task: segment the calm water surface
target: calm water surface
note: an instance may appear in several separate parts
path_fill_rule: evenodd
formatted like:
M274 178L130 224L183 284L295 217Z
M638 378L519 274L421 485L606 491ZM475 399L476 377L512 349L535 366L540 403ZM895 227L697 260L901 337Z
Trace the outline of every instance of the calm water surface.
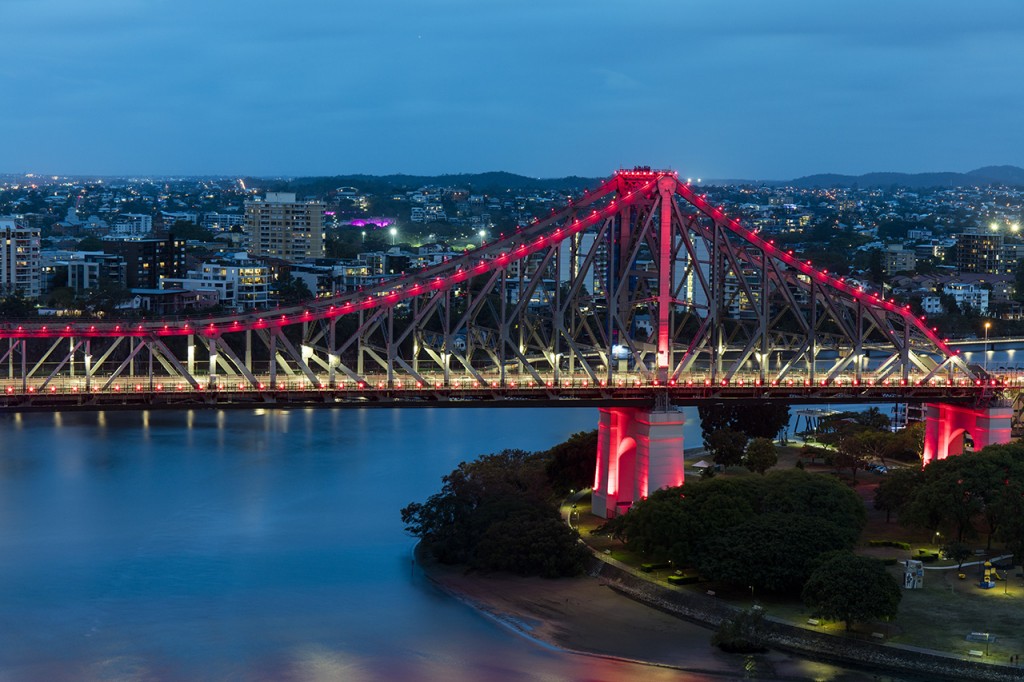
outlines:
M307 680L694 680L682 673L566 654L534 644L436 591L410 562L414 540L404 534L397 510L438 490L440 477L466 458L508 447L543 450L576 431L594 429L598 415L594 409L412 409L406 410L174 411L0 415L0 680L160 679ZM691 410L687 444L700 443L695 410Z

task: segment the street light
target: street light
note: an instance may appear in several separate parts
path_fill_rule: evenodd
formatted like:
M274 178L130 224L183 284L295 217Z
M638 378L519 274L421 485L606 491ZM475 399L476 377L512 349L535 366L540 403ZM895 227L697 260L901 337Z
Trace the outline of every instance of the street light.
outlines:
M365 242L366 234L367 234L365 230L364 229L361 233L362 241Z
M986 321L984 324L984 369L987 374L988 356L988 336L991 325L991 321Z
M392 245L396 244L395 243L395 240L398 233L398 232L397 228L392 227L390 230L391 240Z
M482 245L483 247L485 236L486 238L486 231L484 230L480 230L478 234L480 238L481 247Z

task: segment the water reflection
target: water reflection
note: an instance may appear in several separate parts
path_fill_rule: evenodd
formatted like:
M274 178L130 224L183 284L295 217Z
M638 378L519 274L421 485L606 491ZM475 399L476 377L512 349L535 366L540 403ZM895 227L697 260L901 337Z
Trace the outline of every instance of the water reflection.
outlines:
M438 592L410 564L413 541L403 533L397 510L436 491L441 476L467 457L508 447L539 450L596 424L596 410L334 410L302 410L105 412L0 416L0 632L0 676L6 680L170 679L521 680L687 680L705 677L577 656L538 647ZM686 433L690 443L700 442L694 414Z

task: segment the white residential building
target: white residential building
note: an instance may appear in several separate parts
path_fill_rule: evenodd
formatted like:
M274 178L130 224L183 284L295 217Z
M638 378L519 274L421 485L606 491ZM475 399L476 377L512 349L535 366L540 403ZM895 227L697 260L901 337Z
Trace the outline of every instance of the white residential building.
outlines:
M959 306L963 307L967 306L972 308L983 315L988 313L989 301L989 291L981 287L971 284L956 282L950 282L943 289L943 293L953 297Z
M190 270L184 278L164 278L161 282L161 289L173 289L177 288L194 291L216 290L218 295L219 302L226 307L236 310L246 310L267 306L270 298L271 273L269 267L257 261L251 260L243 252L231 258L202 263L198 270Z
M122 214L116 221L112 229L112 234L121 237L146 237L152 230L152 216L141 214Z
M921 300L921 304L923 312L928 315L934 315L941 314L944 312L940 297L937 295L924 295Z
M0 295L10 295L17 294L27 298L37 298L40 294L40 276L41 272L40 253L40 230L21 226L12 218L0 218Z

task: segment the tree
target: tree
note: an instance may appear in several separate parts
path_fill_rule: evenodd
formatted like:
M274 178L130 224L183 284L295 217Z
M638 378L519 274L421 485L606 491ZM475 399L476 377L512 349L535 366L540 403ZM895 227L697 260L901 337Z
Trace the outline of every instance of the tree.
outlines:
M89 236L81 239L77 246L79 251L103 251L104 247L104 242L97 237L93 236Z
M95 287L86 291L84 301L86 308L100 316L112 314L119 306L132 298L131 291L119 283L101 280Z
M724 467L740 465L743 461L744 451L747 444L747 436L742 432L723 427L708 436L706 444L707 449L712 455L714 462Z
M503 517L511 498L522 496L540 505L549 499L543 460L521 450L505 450L499 453L483 456L472 462L463 462L449 474L442 478L442 490L422 503L412 503L400 511L408 532L424 540L438 559L444 563L470 563L477 543L492 521Z
M879 430L888 430L891 425L891 419L880 411L878 407L872 406L865 410L858 412L848 412L843 414L852 415L855 422L860 425L869 428Z
M1015 272L1015 284L1013 298L1019 302L1024 302L1024 260L1019 260Z
M34 303L19 295L11 295L0 299L0 319L23 319L33 317L37 314Z
M896 432L896 440L893 447L888 456L899 461L920 464L923 452L925 425L922 421L908 425L906 428Z
M970 520L982 511L984 499L972 485L973 481L970 476L965 476L965 468L969 468L974 458L968 455L961 455L931 462L923 471L921 483L915 487L912 497L901 510L901 520L915 526L932 530L943 528L958 541L963 541L968 533L974 531Z
M52 289L46 299L47 304L55 308L64 309L70 308L74 305L76 298L75 291L69 287L64 286L60 286Z
M547 470L547 477L555 493L561 495L593 485L595 474L597 443L597 430L572 434L568 440L555 446L546 452L544 456L548 459Z
M849 551L843 550L829 553L821 557L803 588L802 599L816 617L843 621L848 631L853 623L878 618L889 618L895 616L902 596L897 582L887 571L883 563L876 559L856 555Z
M886 511L886 523L889 523L893 512L899 514L901 509L909 502L922 479L920 470L909 468L892 469L883 479L875 490L874 499L874 509Z
M310 300L315 297L303 279L292 276L289 280L278 285L278 298L281 304L288 305Z
M586 548L578 542L578 537L551 508L525 504L490 524L484 532L476 548L473 565L484 570L503 570L522 575L538 574L543 577L553 578L579 574L588 555Z
M871 249L869 253L869 271L872 282L877 284L883 282L884 272L884 266L881 249Z
M731 585L781 592L798 592L811 571L813 560L824 551L853 548L865 520L864 506L858 495L837 480L793 469L754 476L689 481L682 486L660 490L633 505L629 513L609 521L601 530L622 539L630 550L698 568L701 574Z
M965 560L973 556L973 552L970 546L962 542L953 541L944 544L941 548L941 552L946 558L957 562L957 570L960 571Z
M746 452L743 458L743 463L749 470L763 475L769 469L775 466L778 462L777 449L772 440L765 438L756 438L747 443Z
M856 472L865 466L865 453L862 446L862 442L857 433L853 433L844 437L837 443L835 453L833 454L832 463L838 470L849 469L854 480L856 480Z
M766 437L773 438L789 423L789 405L770 402L754 404L719 403L698 406L698 410L705 447L708 447L708 440L710 435L722 429L744 432L748 438Z
M206 242L213 241L214 235L210 230L190 221L177 220L167 231L177 239Z
M547 481L547 457L518 450L506 450L499 453L483 456L470 463L464 462L442 479L442 490L422 503L413 502L400 511L408 532L422 539L426 548L442 563L461 563L484 570L505 570L525 575L537 574L548 577L577 574L583 569L586 552L578 543L578 535L562 521Z

